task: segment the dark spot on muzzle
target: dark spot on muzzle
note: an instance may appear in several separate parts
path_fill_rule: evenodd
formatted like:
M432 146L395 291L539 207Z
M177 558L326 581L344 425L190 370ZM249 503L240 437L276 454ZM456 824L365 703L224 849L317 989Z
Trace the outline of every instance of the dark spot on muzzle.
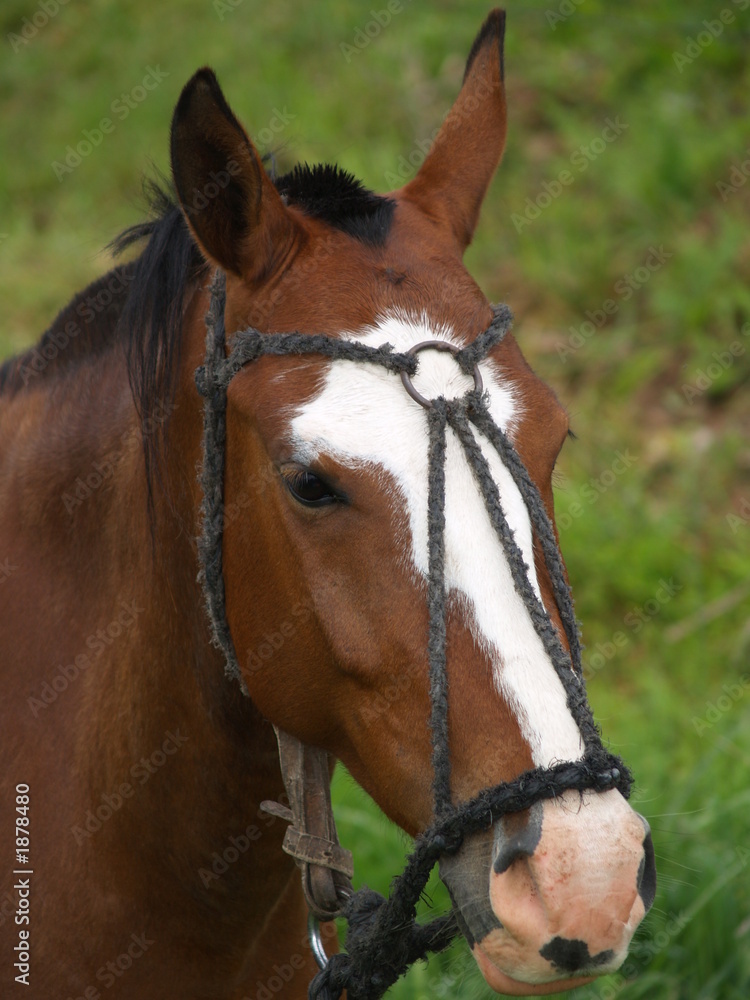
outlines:
M649 825L643 816L638 817L643 822L646 832L643 844L644 856L639 867L638 876L638 891L646 911L650 909L654 901L656 892L656 871L654 849Z
M578 939L567 939L558 936L550 940L540 951L540 955L552 964L556 969L568 974L588 971L608 963L614 958L614 952L610 949L601 952L594 956L590 955L586 942Z

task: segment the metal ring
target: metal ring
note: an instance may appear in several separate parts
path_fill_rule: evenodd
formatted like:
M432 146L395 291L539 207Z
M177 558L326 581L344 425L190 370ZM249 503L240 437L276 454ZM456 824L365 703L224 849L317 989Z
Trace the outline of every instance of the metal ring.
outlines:
M446 341L438 340L431 340L417 343L405 353L412 356L425 349L432 349L450 353L455 357L461 352L461 348ZM408 394L425 409L431 409L433 405L431 401L418 392L413 385L411 378L406 371L400 371L402 383ZM483 389L483 382L478 365L475 363L473 367L474 389L481 393Z
M321 970L325 969L328 963L328 958L323 943L320 931L320 923L317 917L311 911L308 916L308 937L311 949L318 965Z

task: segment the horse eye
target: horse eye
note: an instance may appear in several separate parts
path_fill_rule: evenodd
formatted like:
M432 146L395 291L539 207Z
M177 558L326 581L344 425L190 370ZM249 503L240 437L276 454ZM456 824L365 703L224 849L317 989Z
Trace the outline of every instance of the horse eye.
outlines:
M323 479L308 469L296 469L285 471L283 475L286 486L293 498L302 505L310 507L322 507L344 499Z

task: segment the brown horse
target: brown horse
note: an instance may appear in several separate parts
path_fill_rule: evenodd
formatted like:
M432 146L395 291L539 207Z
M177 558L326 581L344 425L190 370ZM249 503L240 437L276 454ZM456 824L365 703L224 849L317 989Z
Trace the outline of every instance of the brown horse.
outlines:
M400 190L379 197L336 168L300 168L272 182L209 69L198 72L183 90L172 125L172 169L179 205L162 197L157 218L122 235L119 247L144 239L140 257L111 271L73 299L34 348L6 363L0 374L0 557L3 561L1 656L3 845L17 825L13 855L4 847L0 902L2 994L37 998L302 998L315 966L305 939L306 910L294 862L280 848L285 823L259 812L260 802L283 794L273 724L339 759L393 821L413 836L429 825L433 812L426 641L426 432L423 412L391 371L317 357L265 356L238 372L228 391L223 555L227 616L244 686L226 678L224 656L212 645L198 575L202 403L193 378L203 359L209 281L218 267L226 273L226 329L316 333L404 351L427 338L468 344L491 323L491 307L461 263L506 139L501 12L492 13L475 41L459 95L418 175ZM471 838L443 868L463 928L487 982L498 991L522 996L556 992L617 968L653 896L653 865L647 827L615 790L564 794L496 823L491 832ZM583 745L562 688L514 585L469 469L450 433L446 461L446 585L452 793L457 802L534 767L580 759ZM569 429L566 413L507 336L479 366L494 418L510 435L552 518L551 472ZM492 472L533 585L565 643L552 585L525 504L497 456ZM461 392L467 380L446 355L426 351L414 384L431 397Z

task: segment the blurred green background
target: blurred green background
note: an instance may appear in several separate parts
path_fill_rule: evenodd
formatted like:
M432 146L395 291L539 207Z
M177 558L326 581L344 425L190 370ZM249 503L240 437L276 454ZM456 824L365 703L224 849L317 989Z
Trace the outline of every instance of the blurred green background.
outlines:
M652 824L660 876L658 897L621 972L570 995L591 1000L745 1000L750 994L750 542L750 2L509 2L507 80L510 121L508 148L466 261L491 300L507 300L516 314L516 334L532 366L553 385L570 412L577 438L564 448L556 484L559 531L583 625L590 696L605 735L636 771L635 802ZM109 266L101 247L142 214L141 177L152 162L166 172L169 122L180 88L199 65L213 65L235 110L265 153L273 151L281 170L299 160L337 162L380 191L396 186L411 173L459 88L465 57L488 8L483 2L401 2L385 25L385 3L192 0L159 4L142 0L44 0L4 0L0 12L0 295L4 313L0 342L3 356L32 343L74 292ZM358 879L385 892L409 845L343 773L334 786L342 840L355 850ZM464 943L414 970L389 994L400 1000L489 996ZM66 150L92 135L106 116L115 125L68 171ZM435 884L433 907L448 904Z

